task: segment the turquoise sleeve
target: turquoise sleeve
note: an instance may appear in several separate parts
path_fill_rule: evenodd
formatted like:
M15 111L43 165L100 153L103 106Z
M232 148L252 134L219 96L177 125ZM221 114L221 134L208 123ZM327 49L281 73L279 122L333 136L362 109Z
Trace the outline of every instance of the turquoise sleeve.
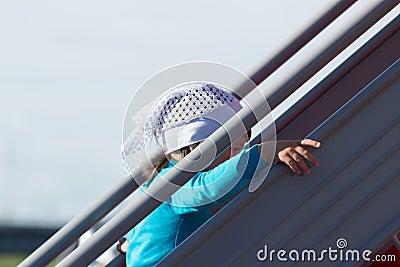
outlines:
M217 204L225 200L238 192L257 174L268 165L261 159L256 144L248 149L244 149L237 155L233 157L209 171L198 173L194 176L181 188L170 197L170 204L176 214L184 214L197 211L202 208Z

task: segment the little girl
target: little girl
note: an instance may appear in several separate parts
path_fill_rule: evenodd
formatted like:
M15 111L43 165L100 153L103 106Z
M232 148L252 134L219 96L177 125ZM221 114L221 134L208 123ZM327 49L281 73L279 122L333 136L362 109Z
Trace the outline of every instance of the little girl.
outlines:
M297 174L310 173L310 169L306 163L308 161L315 166L319 165L317 160L305 147L319 148L321 143L308 139L297 141L277 141L275 156L260 154L264 146L271 146L270 141L244 149L245 144L249 141L250 135L246 134L237 140L205 169L198 172L181 188L132 229L127 236L127 243L126 260L127 266L154 266L207 220L210 216L210 207L221 202L238 192L271 161L285 163ZM129 166L129 154L136 151L132 146L140 143L146 147L152 147L157 146L162 153L158 153L157 157L151 159L151 163L143 174L148 178L142 186L142 190L146 190L154 180L161 177L200 143L208 137L237 112L241 109L240 101L232 93L208 83L196 82L174 87L161 96L148 114L144 132L133 138L134 142L126 142L123 151L126 162Z

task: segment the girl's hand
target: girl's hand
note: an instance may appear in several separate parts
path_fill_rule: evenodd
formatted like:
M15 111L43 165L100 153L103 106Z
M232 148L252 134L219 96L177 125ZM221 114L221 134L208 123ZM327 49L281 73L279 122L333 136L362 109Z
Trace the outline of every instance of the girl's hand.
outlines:
M318 161L306 147L318 148L322 145L320 142L309 139L304 139L302 140L276 140L276 147L275 154L272 158L272 153L268 153L270 147L273 143L269 141L262 143L258 146L258 150L262 158L265 162L269 162L273 161L273 165L274 163L281 162L287 165L294 172L298 175L302 173L309 174L310 170L306 162L309 162L316 167L320 165Z
M305 148L309 147L318 148L322 145L320 142L309 139L305 139L301 140L278 140L276 146L276 151L274 161L274 163L278 162L282 162L289 166L292 171L299 175L303 172L303 173L308 174L311 172L306 162L310 162L314 166L319 166L318 160L314 157L310 151Z

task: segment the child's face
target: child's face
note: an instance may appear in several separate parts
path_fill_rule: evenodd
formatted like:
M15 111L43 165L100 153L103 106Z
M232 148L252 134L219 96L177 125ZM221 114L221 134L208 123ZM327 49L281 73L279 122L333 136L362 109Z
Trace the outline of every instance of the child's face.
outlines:
M225 150L219 157L215 159L213 163L212 163L205 169L206 171L214 168L220 164L224 162L234 156L235 156L240 153L247 141L248 143L249 139L248 136L249 135L245 134L243 136L239 138L236 142L234 142L230 148Z

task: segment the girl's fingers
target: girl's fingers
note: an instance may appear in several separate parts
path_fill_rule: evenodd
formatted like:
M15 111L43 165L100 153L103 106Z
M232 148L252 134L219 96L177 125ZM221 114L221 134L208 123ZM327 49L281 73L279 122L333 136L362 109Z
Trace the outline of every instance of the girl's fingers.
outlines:
M311 153L304 147L308 146L318 148L322 145L320 142L310 139L304 139L297 141L282 141L279 143L280 147L277 151L281 150L277 155L277 160L282 162L289 166L292 171L299 175L303 172L303 173L308 174L312 172L306 162L306 160L310 162L313 166L319 166L319 163L312 153Z
M311 146L317 148L319 148L321 145L321 143L317 141L310 139L304 139L300 141L300 145L305 146Z
M318 168L319 164L318 160L314 157L312 153L311 153L306 149L303 147L298 146L298 147L295 148L296 152L300 154L303 157L313 164L316 168L317 166Z
M298 166L292 157L291 157L286 153L282 156L281 161L283 162L288 166L289 166L291 170L295 173L299 175L301 174L301 172Z
M303 172L303 173L308 174L311 172L309 168L305 162L304 161L303 157L298 154L296 150L292 149L294 150L289 150L288 152L291 158L293 159Z

